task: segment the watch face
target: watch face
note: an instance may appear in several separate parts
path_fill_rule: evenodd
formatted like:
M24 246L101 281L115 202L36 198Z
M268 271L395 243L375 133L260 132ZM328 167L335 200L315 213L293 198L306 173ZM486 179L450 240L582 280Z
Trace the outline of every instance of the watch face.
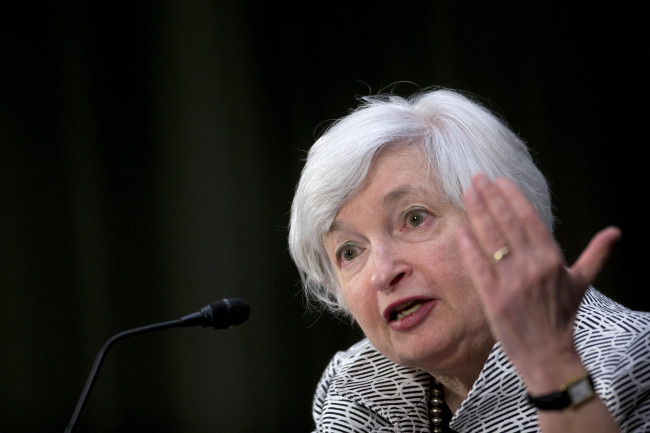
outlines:
M571 385L567 390L567 392L573 405L576 405L594 396L594 391L592 386L587 377Z

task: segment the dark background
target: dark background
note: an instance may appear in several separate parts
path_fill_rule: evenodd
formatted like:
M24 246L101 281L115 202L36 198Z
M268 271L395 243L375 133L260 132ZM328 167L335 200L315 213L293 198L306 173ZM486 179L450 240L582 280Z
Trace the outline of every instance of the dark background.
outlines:
M306 3L291 6L275 2L166 0L123 3L69 2L25 3L1 14L0 123L0 432L62 432L69 420L98 350L110 336L127 329L178 318L223 297L244 297L253 309L246 324L226 330L194 328L175 329L123 341L111 349L79 425L79 432L306 432L311 430L311 396L330 355L359 338L358 329L327 316L306 312L286 246L288 211L305 152L326 121L345 115L359 96L389 89L406 96L421 87L440 85L470 91L490 100L529 144L552 187L559 224L556 233L570 264L598 229L614 223L625 233L595 285L625 305L650 310L644 286L637 283L646 265L642 248L647 245L644 197L646 193L647 45L640 12L615 3L602 10L551 5L547 2L477 3L448 0L386 4Z

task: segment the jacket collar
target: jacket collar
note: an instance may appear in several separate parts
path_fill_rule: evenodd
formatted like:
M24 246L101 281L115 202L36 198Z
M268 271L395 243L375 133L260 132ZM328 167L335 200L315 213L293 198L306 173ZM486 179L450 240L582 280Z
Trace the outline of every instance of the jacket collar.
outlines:
M341 366L338 374L332 385L336 393L370 409L403 431L428 432L430 424L428 410L432 381L431 375L423 370L401 366L388 359L378 352L366 338L360 349Z
M429 402L432 384L432 376L424 370L406 367L395 363L382 355L365 339L357 346L357 350L340 367L339 373L332 383L333 390L338 394L368 408L387 420L401 431L428 432L430 427L429 412ZM453 417L449 427L460 432L472 426L481 425L483 418L494 416L494 402L526 404L522 399L525 395L523 385L516 372L497 342L493 348L482 372L459 409ZM523 411L534 413L534 407ZM391 429L385 431L395 431Z

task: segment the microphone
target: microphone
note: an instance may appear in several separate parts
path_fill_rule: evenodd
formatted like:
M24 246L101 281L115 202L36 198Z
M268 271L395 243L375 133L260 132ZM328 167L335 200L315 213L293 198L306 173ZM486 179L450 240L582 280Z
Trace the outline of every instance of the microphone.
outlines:
M215 329L223 329L242 324L247 320L250 314L250 307L243 299L237 298L223 299L207 305L199 311L185 316L180 319L183 327L201 325L204 327L211 326Z
M181 327L201 326L205 328L211 326L215 329L226 329L243 323L250 317L250 307L246 301L240 298L224 298L224 299L208 304L199 311L182 317L180 319L157 323L124 331L113 336L100 349L70 421L64 432L69 433L74 431L80 415L84 409L108 350L115 343L129 337L166 329Z

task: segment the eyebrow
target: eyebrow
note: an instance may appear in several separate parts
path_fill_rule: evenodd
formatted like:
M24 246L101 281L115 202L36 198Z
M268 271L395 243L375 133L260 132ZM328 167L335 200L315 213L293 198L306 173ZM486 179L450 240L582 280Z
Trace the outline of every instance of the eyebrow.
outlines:
M391 204L397 201L403 197L408 195L422 193L420 190L409 185L404 185L396 188L391 191L383 198L382 203L385 205Z
M382 205L389 205L396 202L403 197L413 194L424 193L419 189L413 187L409 185L403 185L397 187L384 196L382 200ZM331 233L337 230L341 227L341 222L334 220L327 231L326 235Z

